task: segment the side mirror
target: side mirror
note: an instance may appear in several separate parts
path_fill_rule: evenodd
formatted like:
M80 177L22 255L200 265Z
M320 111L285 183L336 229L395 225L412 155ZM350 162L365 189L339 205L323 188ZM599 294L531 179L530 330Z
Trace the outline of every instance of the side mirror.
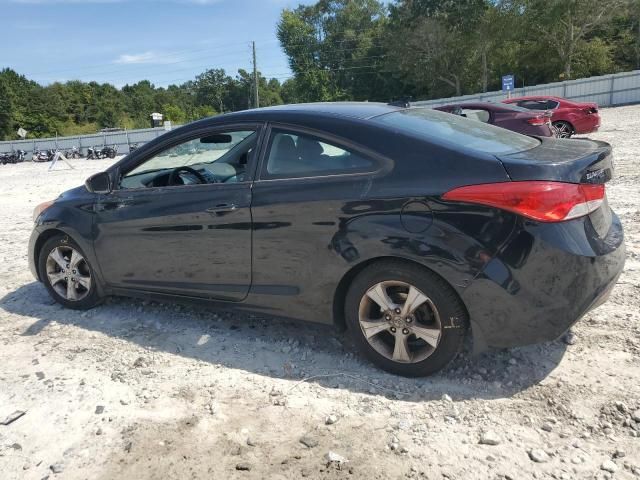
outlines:
M85 182L85 186L88 191L93 193L100 194L106 194L112 192L111 180L109 174L106 172L100 172L89 177Z

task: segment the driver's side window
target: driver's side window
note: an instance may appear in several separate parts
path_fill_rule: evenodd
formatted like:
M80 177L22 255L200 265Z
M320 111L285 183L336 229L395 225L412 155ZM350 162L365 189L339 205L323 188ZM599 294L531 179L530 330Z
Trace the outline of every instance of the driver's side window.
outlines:
M159 152L123 174L120 180L120 189L134 189L174 186L185 186L214 183L232 183L243 182L248 172L247 166L256 146L257 140L257 133L254 129L210 134L177 144Z

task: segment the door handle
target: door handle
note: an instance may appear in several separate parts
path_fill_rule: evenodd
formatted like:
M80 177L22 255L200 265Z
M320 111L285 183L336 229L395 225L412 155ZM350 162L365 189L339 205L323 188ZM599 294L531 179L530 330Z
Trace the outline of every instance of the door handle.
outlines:
M214 207L208 208L205 210L207 213L216 214L227 213L235 211L237 207L235 204L225 203L221 204L219 204Z

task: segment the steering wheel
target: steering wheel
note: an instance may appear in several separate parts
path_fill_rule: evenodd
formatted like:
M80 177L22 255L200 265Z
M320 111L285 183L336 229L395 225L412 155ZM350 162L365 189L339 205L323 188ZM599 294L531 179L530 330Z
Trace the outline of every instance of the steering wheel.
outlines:
M180 173L185 172L189 173L196 177L200 184L204 184L208 183L207 179L200 173L194 169L190 167L186 166L181 166L173 169L167 181L167 185L171 186L176 185L176 180L180 177Z

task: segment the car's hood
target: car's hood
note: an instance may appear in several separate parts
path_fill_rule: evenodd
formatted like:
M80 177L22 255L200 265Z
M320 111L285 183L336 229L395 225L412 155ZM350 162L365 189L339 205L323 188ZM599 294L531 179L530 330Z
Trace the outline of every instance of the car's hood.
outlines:
M88 191L84 186L79 186L63 192L59 196L57 200L71 200L85 198L90 198L94 195Z

